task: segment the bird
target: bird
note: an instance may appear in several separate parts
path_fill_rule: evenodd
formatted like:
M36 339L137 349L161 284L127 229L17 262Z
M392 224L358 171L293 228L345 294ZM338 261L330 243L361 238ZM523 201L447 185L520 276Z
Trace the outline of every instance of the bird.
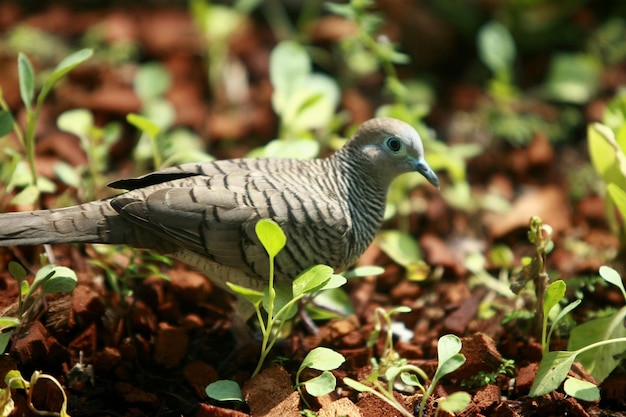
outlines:
M269 259L255 232L256 223L261 219L271 219L281 227L287 238L285 248L275 257L274 280L279 285L287 285L300 273L312 265L325 264L340 272L353 265L372 242L383 220L388 190L393 179L408 172L417 172L438 188L438 177L426 161L421 137L411 125L393 118L377 117L364 122L342 148L327 157L307 160L291 158L243 158L184 164L163 169L139 177L114 181L109 187L126 191L108 198L64 208L0 214L0 247L63 243L86 243L121 244L153 250L180 260L206 276L216 285L228 290L227 281L259 291L268 283ZM253 315L250 308L238 307L239 316Z

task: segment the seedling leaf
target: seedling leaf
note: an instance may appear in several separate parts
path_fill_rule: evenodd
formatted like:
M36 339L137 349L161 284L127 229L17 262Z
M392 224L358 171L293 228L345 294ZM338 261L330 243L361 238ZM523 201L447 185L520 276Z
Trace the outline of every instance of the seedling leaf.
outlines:
M12 317L0 317L0 330L4 330L4 329L16 327L19 325L20 321L19 319Z
M624 327L623 321L626 316L626 307L624 307L615 314L611 316L588 321L576 327L572 330L568 344L568 350L578 350L597 342L626 337L626 327ZM621 362L620 358L626 350L626 343L622 342L617 342L599 346L582 352L577 357L586 370L591 374L598 383L601 383L615 368Z
M314 396L320 396L325 395L331 392L335 389L336 383L336 379L334 375L328 371L324 371L319 375L305 382L304 385L308 393Z
M440 408L444 411L451 413L455 413L463 411L471 402L471 396L467 392L459 391L451 394L440 401Z
M255 226L255 231L259 239L270 257L275 257L284 247L286 243L286 236L278 224L272 220L266 219L260 219Z
M554 351L546 354L541 361L537 374L529 393L529 396L534 397L541 396L557 389L566 377L576 357L577 352L561 351Z
M254 305L257 305L261 301L263 297L263 293L259 291L255 290L229 282L225 283L233 292L242 296L247 300Z
M18 71L20 91L21 98L27 110L30 112L34 96L34 70L27 56L22 53L18 53Z
M92 49L87 48L75 52L65 58L57 65L52 74L45 82L43 90L47 92L63 77L68 73L91 57L94 54Z
M10 133L13 129L14 120L11 113L7 111L3 110L0 110L0 138Z
M618 287L621 291L626 299L626 291L621 277L618 272L614 269L608 266L604 265L600 267L599 272L600 276L606 281Z
M294 279L292 286L293 286L293 296L298 297L305 294L309 294L320 289L326 285L330 279L333 272L332 268L328 266L319 264L308 268Z
M55 274L50 279L43 283L42 289L45 294L67 292L73 291L77 284L77 278L75 272L66 267L60 266L55 266L53 270Z
M160 132L160 127L149 119L143 116L133 113L127 114L127 120L128 122L153 139L157 137Z
M207 396L214 399L218 401L234 401L243 402L245 401L243 395L239 386L235 381L229 380L219 380L210 384L205 388L205 392Z
M10 262L9 263L8 268L10 275L18 281L23 281L27 274L27 272L22 265L16 262L12 261Z
M598 387L592 383L588 381L580 380L576 378L568 377L564 384L564 390L567 394L580 400L591 402L598 401L600 398L600 392Z
M303 360L301 366L322 371L326 371L335 369L342 365L345 361L344 356L337 352L331 349L323 347L317 347L309 352Z
M545 295L544 300L544 317L548 317L549 314L553 307L557 305L562 298L564 297L566 289L566 283L562 280L557 280L550 284L547 289Z

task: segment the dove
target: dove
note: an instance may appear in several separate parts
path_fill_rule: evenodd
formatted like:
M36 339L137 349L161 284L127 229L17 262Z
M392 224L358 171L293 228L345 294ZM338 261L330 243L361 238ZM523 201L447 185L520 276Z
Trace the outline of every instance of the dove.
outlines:
M275 259L275 283L287 284L308 267L318 264L328 265L338 272L350 267L372 242L384 216L387 192L393 179L402 174L417 171L435 186L439 186L438 177L425 160L422 141L415 129L405 122L390 118L373 118L363 123L342 148L325 158L307 160L283 158L245 158L186 164L163 169L140 177L115 181L109 187L126 191L106 199L64 208L0 214L0 246L12 246L66 243L122 244L156 251L181 260L205 275L217 285L228 290L226 281L258 290L268 283L269 257L255 234L255 225L261 219L271 219L281 227L287 238L286 246Z

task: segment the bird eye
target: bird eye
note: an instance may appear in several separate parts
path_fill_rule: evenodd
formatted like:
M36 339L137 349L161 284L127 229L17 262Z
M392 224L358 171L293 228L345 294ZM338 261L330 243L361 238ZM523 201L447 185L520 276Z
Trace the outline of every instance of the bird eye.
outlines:
M386 140L386 144L389 149L394 152L398 152L401 148L402 143L401 143L400 139L394 136L391 137L390 137Z

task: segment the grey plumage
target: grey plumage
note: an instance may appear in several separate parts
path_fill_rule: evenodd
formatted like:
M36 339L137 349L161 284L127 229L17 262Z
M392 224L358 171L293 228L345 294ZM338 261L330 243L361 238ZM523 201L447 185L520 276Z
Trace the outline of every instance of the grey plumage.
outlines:
M342 149L327 158L311 160L281 159L235 159L177 166L140 177L115 182L110 186L128 191L112 198L60 209L0 214L0 246L71 242L126 244L170 254L197 268L221 287L227 281L259 289L264 284L268 271L267 255L256 237L254 228L258 219L269 218L277 222L287 235L287 246L276 258L276 283L287 283L308 266L321 263L340 271L351 265L370 244L382 220L388 188L393 178L405 172L418 171L434 185L438 185L437 177L424 160L422 143L416 131L406 123L387 118L377 118L364 123Z

